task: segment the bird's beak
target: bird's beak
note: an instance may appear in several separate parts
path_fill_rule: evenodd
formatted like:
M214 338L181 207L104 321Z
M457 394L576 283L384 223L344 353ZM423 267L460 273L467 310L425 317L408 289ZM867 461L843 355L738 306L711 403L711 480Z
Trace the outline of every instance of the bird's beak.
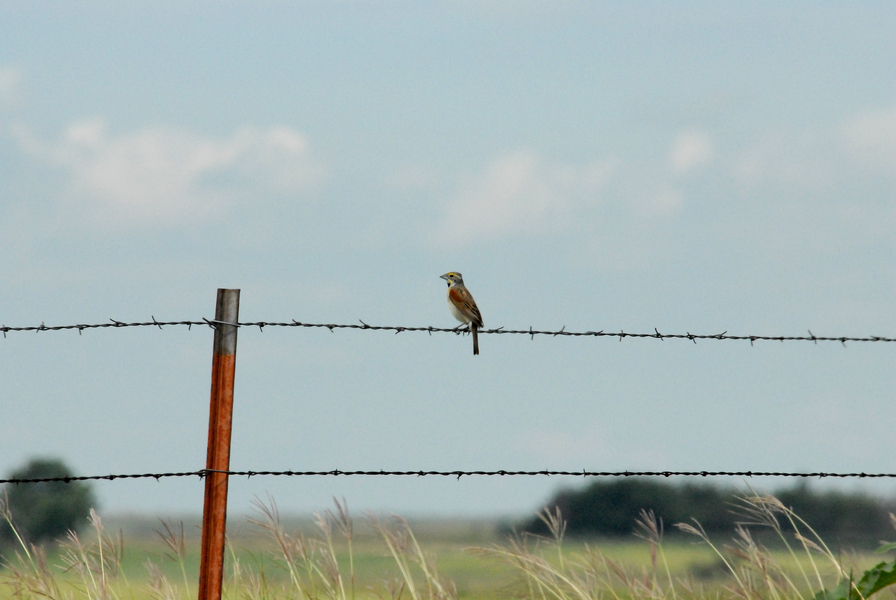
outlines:
M447 274L445 275L440 276L440 278L446 280L447 282L448 278Z

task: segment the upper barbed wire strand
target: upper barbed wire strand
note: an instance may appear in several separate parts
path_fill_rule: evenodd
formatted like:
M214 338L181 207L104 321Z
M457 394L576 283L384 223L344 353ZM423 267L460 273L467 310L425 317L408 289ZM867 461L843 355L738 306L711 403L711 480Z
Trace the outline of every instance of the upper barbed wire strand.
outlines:
M575 337L601 337L618 338L621 342L624 338L669 339L689 340L695 343L699 340L712 340L749 341L752 345L757 341L796 342L836 342L844 345L848 342L896 342L896 338L880 336L816 336L810 330L807 335L729 335L727 331L718 334L662 333L656 329L651 333L596 331L567 331L564 326L559 330L536 330L531 327L525 330L499 328L478 330L480 334L513 335L526 335L533 339L537 335ZM294 320L289 322L269 322L265 321L230 323L219 323L244 327L257 327L261 332L266 327L285 327L324 328L333 331L337 329L348 329L378 331L392 331L396 334L406 332L447 333L463 334L464 329L426 326L386 326L370 325L362 321L358 324L306 323ZM112 319L107 323L48 326L43 323L38 326L14 327L0 325L0 330L5 338L9 332L40 332L76 330L80 333L88 329L146 327L187 326L208 326L214 328L219 322L207 319L196 321L183 320L177 321L157 321L153 316L152 321L138 322L123 322Z

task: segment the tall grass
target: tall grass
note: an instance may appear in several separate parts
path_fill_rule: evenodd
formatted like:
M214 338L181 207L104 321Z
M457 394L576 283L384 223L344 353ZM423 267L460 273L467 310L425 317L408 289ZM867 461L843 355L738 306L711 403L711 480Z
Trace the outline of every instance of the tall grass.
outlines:
M676 524L677 530L694 536L713 550L728 576L723 580L709 584L698 582L692 573L674 578L663 550L663 524L651 511L643 511L636 523L638 536L649 545L651 559L650 566L637 570L609 558L598 548L585 543L581 550L564 552L564 526L559 512L545 511L539 515L550 531L550 537L519 536L506 543L475 550L483 555L495 557L516 567L524 581L525 597L543 600L592 600L600 597L618 600L742 599L747 600L812 600L825 595L825 590L845 581L852 582L852 568L843 557L835 555L816 532L804 521L775 497L754 495L742 498L737 508L744 520L737 525L732 543L721 545L711 539L697 522ZM774 550L758 542L752 531L755 527L771 531L777 541ZM852 584L847 597L863 598L859 588Z
M106 534L99 516L92 508L89 517L92 534L96 534L96 541L84 541L76 532L69 532L66 541L62 544L59 559L64 572L69 574L66 587L60 584L57 569L53 569L48 560L45 548L25 542L13 524L11 516L4 508L4 518L13 530L19 546L14 559L8 562L3 583L11 586L14 596L28 600L86 598L92 600L122 600L116 589L128 589L128 582L119 569L123 548L122 541ZM114 582L124 585L113 585Z
M467 549L483 562L502 563L517 577L513 587L497 590L489 597L508 596L540 600L815 600L822 591L852 578L849 559L835 554L807 523L771 495L744 497L737 508L743 518L729 543L722 544L710 538L697 522L676 525L678 530L711 549L723 571L712 581L670 567L664 544L663 522L650 511L643 511L636 523L636 534L649 549L649 563L638 567L608 556L597 545L566 539L565 523L559 511L545 510L540 516L550 530L550 537L516 535L498 544ZM224 589L226 600L358 600L372 598L420 600L453 600L459 596L454 584L440 575L435 557L420 543L405 519L367 514L364 523L366 534L379 541L379 556L388 557L391 566L377 582L358 582L355 524L344 501L336 501L334 508L316 516L313 533L292 532L284 525L274 500L254 501L255 517L249 521L266 542L262 552L254 556L231 549ZM12 597L24 600L181 600L195 597L196 588L187 570L187 544L182 524L163 522L159 534L166 552L158 559L179 565L178 570L164 569L157 559L145 561L146 577L130 585L121 566L123 547L121 536L108 535L96 513L91 512L89 533L83 537L72 532L48 560L46 551L18 537L18 548L0 573L0 583ZM757 541L756 530L769 530L775 539L774 550ZM12 525L11 514L1 516ZM363 542L367 553L371 542Z
M353 543L354 525L345 501L335 501L335 509L316 515L317 537L285 531L276 504L270 497L266 503L256 500L254 504L259 517L250 521L265 532L276 548L269 556L274 566L288 576L284 578L272 577L272 573L265 568L256 570L245 569L234 556L232 588L244 591L249 600L259 600L274 597L313 599L350 600L370 596L398 598L408 597L414 600L450 600L456 597L452 585L440 578L433 559L424 552L406 521L397 517L386 519L369 513L368 521L385 544L397 567L400 577L382 582L381 589L358 590L356 586ZM338 551L343 544L346 552Z

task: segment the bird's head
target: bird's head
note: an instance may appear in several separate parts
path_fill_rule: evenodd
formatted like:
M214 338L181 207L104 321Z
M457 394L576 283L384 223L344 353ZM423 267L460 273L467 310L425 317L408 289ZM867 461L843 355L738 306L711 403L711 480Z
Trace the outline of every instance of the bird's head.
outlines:
M446 280L449 287L454 284L463 284L462 274L458 272L449 272L439 277Z

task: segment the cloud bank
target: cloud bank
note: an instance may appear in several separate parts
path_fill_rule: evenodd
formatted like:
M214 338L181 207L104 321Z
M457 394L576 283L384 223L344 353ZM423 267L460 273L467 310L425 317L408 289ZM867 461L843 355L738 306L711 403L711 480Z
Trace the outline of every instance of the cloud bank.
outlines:
M326 180L327 170L311 154L307 139L295 130L285 127L262 129L243 127L224 137L205 136L189 130L161 125L123 133L112 133L104 120L97 118L73 123L55 140L42 140L20 125L13 129L16 140L24 151L40 161L57 168L63 173L69 201L96 220L116 223L157 223L164 220L192 218L216 218L227 212L229 205L242 195L251 194L256 198L271 194L304 195L318 188Z
M435 237L442 243L460 243L562 230L573 223L578 209L599 203L601 193L613 170L610 163L598 161L581 166L554 164L529 151L518 151L498 158L485 168L483 173L461 185L458 194L447 203Z

